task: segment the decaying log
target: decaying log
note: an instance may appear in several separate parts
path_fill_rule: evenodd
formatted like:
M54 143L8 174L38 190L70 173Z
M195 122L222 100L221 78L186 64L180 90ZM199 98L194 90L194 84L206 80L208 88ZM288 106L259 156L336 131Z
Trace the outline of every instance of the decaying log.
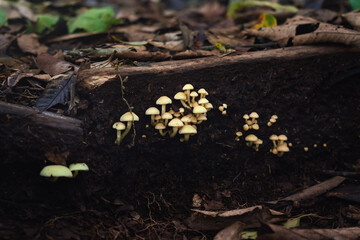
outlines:
M254 64L262 62L269 62L269 64L277 63L279 61L295 61L316 56L332 55L340 53L345 53L356 52L360 53L360 49L350 48L351 47L327 46L299 46L265 51L251 52L245 53L241 55L221 57L217 56L194 59L171 61L152 63L148 66L123 66L121 69L122 76L134 77L169 76L180 74L186 75L188 81L193 81L191 73L195 71L206 72L210 70L215 71L218 69L227 68L236 66L240 67L249 64ZM89 89L93 89L101 86L107 82L115 79L116 75L116 71L112 68L102 68L98 69L91 69L85 70L79 73L78 79L81 85ZM193 74L195 79L197 74Z
M82 121L74 118L68 117L45 111L41 112L29 107L8 103L0 101L0 121L1 125L0 132L1 136L0 141L2 149L17 149L18 152L28 153L33 151L39 154L43 153L47 151L56 149L60 151L74 150L82 140L83 134ZM6 157L6 153L1 156Z

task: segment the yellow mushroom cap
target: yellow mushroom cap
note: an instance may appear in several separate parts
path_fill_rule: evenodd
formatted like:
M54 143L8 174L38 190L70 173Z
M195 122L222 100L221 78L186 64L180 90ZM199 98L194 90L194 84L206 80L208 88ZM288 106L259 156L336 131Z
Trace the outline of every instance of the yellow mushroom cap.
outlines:
M259 118L259 116L256 112L252 112L249 116L251 118Z
M159 105L164 105L171 104L172 102L172 101L169 97L165 96L161 96L161 97L157 99L156 104Z
M160 115L156 115L154 119L157 120L161 120L161 116Z
M273 119L277 120L278 118L278 116L277 115L273 115L272 114L271 119Z
M72 173L69 168L66 167L61 165L48 165L41 170L40 175L40 176L47 177L67 177L69 178L73 177Z
M206 104L210 102L206 99L206 98L202 98L197 102L200 104ZM206 106L205 107L206 109Z
M239 137L243 135L243 133L241 131L237 131L239 132L236 132L236 136L238 136Z
M246 121L247 120L250 118L248 114L244 114L243 117Z
M120 117L120 121L125 122L135 121L139 121L139 117L134 113L132 112L127 112Z
M147 115L155 115L160 114L160 111L155 107L151 107L147 109L145 113Z
M224 111L224 107L223 106L219 106L218 108L220 111Z
M209 102L205 104L205 108L208 110L213 109L213 105Z
M182 113L186 112L185 111L185 109L181 107L180 109L179 107L179 112Z
M207 119L208 118L204 115L200 115L197 119L197 120L202 121L206 121Z
M207 111L205 107L201 106L195 106L193 110L193 113L196 114L206 113Z
M116 122L113 124L113 128L117 130L124 130L126 127L124 123L120 122Z
M192 84L188 84L184 85L184 86L182 90L185 90L183 91L188 90L193 90L194 88Z
M172 119L173 117L171 113L167 112L164 112L166 113L162 114L161 118L164 119Z
M277 151L280 152L289 152L290 150L287 145L288 144L281 144L277 147Z
M226 110L228 106L228 105L224 103L223 106Z
M274 123L276 122L276 119L272 118L269 120L269 122Z
M70 171L89 171L89 169L87 165L88 164L82 163L73 163L72 165L71 163L69 167Z
M184 92L178 92L174 97L174 99L179 100L186 100L186 94L185 96Z
M251 142L255 142L258 138L253 134L251 134L247 136L246 135L245 140Z
M198 95L198 93L194 91L193 90L190 94L191 97L197 97Z
M285 141L289 139L284 135L283 134L278 136L278 140L283 141Z
M198 93L201 94L208 95L208 92L203 88L202 88L198 90Z
M179 119L177 118L172 119L169 123L168 126L173 127L180 127L184 126L183 122Z
M252 129L257 130L259 130L259 125L256 123L252 125Z
M260 139L256 139L258 140L254 141L254 144L256 144L260 145L264 142Z
M191 118L189 116L185 116L181 118L181 121L185 123L190 123L191 122Z
M155 129L157 130L161 130L166 128L166 126L162 123L158 123L155 125Z
M196 134L197 132L197 131L193 126L189 125L185 125L180 129L179 134Z
M270 136L269 139L273 141L277 141L278 140L278 136L274 134Z

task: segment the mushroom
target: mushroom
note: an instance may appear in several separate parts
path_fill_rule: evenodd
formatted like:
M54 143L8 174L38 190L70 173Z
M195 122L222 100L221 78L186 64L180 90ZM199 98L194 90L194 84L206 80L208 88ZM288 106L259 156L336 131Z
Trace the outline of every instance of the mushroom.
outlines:
M244 114L243 117L245 121L246 124L248 122L246 121L250 119L248 118L250 118L248 114Z
M198 102L199 105L200 103L200 105L205 107L205 108L207 107L205 105L210 102L205 98L201 98Z
M192 105L195 101L195 99L198 95L198 93L194 91L193 90L190 94L191 98L191 103Z
M273 115L272 114L271 119L277 120L278 118L278 116L277 115Z
M284 135L283 134L278 136L278 142L280 146L282 144L287 140L289 139Z
M196 124L198 124L202 123L202 122L207 120L207 119L206 115L199 115L201 116L197 117L197 121Z
M205 114L207 111L205 107L199 105L199 106L194 107L193 109L193 113L194 113L196 117L200 116L200 114Z
M290 151L286 143L282 143L284 144L279 144L278 148L277 149L278 154L277 152L277 154L279 157L283 156L285 152L289 152Z
M191 107L190 106L185 103L187 102L185 102L187 98L184 92L178 92L174 97L174 99L179 100L180 100L181 104L186 108L191 109Z
M257 152L259 149L259 145L263 144L263 141L260 139L256 139L258 140L254 141L255 146L254 147L254 148Z
M187 100L187 101L190 105L190 90L193 90L194 88L192 84L188 84L184 85L184 86L182 90L186 92L183 93L185 93Z
M88 164L82 163L72 163L74 164L70 164L69 168L71 172L75 172L73 174L73 178L75 178L78 174L79 171L89 171L89 169L87 165Z
M236 134L235 141L239 141L241 136L243 136L243 133L241 131L237 131Z
M164 125L167 126L169 120L173 118L172 114L168 112L164 112L166 113L163 113L161 117L165 120Z
M268 127L269 125L269 127L273 125L276 121L276 119L272 118L271 118L267 124Z
M159 115L160 113L160 112L157 108L153 107L151 107L147 109L145 113L146 115L150 115L151 117L151 125L155 125L155 115Z
M191 118L189 116L185 116L181 118L181 121L186 125L187 125L191 122Z
M120 122L116 122L113 124L113 128L117 130L117 137L115 141L115 144L120 145L121 141L121 131L125 129L126 127L124 123Z
M179 134L184 134L184 141L188 141L191 134L196 134L197 132L197 131L193 126L189 125L185 125L180 129Z
M251 126L251 128L255 130L259 130L259 125L256 123Z
M246 142L247 141L246 145L250 147L250 145L251 147L253 143L258 139L254 134L251 134L245 137Z
M165 136L166 134L166 132L162 131L167 127L162 123L157 123L155 126L155 128L157 131L158 129L161 136Z
M172 101L169 97L165 96L161 96L156 102L157 105L161 105L162 109L161 107L162 111L161 109L161 114L164 114L166 111L166 106L167 104L171 104L172 102Z
M246 131L248 131L250 129L249 125L245 124L243 126L243 130Z
M198 90L198 92L200 95L200 99L202 98L206 98L204 97L208 95L208 92L203 88L202 88Z
M206 107L207 111L211 111L209 110L213 109L213 106L210 102L205 104L205 109Z
M120 119L121 122L127 122L127 124L126 128L121 137L120 142L122 141L129 132L134 121L139 121L139 118L135 113L131 112L127 112L121 116Z
M169 123L168 126L173 128L170 134L170 138L171 138L175 137L176 133L177 133L179 128L184 126L183 122L179 119L177 118L172 119Z
M277 146L276 141L278 141L278 136L274 134L272 134L269 138L273 143L274 144L274 148L278 147Z
M252 120L251 120L253 124L257 123L257 120L255 119L259 118L259 116L256 112L252 112L249 116Z
M71 173L70 169L65 166L59 165L48 165L43 168L40 173L40 176L50 178L50 182L51 181L55 182L59 177L63 177L72 178L73 176L72 171Z
M221 112L225 110L224 106L219 106L218 108L220 112L221 110Z
M222 115L226 115L227 113L227 111L225 109L223 112L222 110Z

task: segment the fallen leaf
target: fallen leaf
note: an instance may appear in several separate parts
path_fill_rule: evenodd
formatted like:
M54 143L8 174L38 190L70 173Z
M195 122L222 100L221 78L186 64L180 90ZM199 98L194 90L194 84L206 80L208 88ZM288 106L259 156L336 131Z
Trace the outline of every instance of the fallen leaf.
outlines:
M183 40L179 40L175 41L160 42L154 41L149 41L149 44L153 45L153 46L167 49L171 51L184 51L186 48Z
M0 37L0 52L5 53L7 49L10 45L16 38L15 36L8 34L1 34Z
M353 186L345 186L334 190L326 194L328 195L325 196L331 197L335 197L346 200L355 202L360 203L360 186L356 185L351 185Z
M347 22L357 30L359 30L360 28L360 11L354 11L352 12L351 12L344 14L341 15Z
M291 19L281 26L264 28L258 30L250 29L244 31L250 35L267 38L271 40L279 43L279 45L283 47L289 44L296 46L301 45L305 45L317 43L340 43L348 45L360 46L360 32L348 29L334 25L326 23L316 21L315 19L297 16Z
M70 73L66 74L61 74L54 77L53 76L53 80L48 83L44 92L42 96L37 99L35 106L41 111L45 111L51 107L59 103L64 105L71 101L71 90L72 86L76 83L76 75L73 74L75 73Z
M46 73L47 73L53 76L56 75L67 72L68 71L73 68L75 68L73 64L63 60L59 59L56 58L47 53L43 53L45 54L41 54L35 59L38 67L40 69Z
M242 223L238 221L225 228L215 235L214 240L236 240L240 239L241 231L242 231L245 224Z
M22 16L34 22L38 20L37 19L35 15L31 9L31 8L27 6L24 3L26 2L20 2L18 3L12 3L12 7L16 9L21 15Z
M317 217L317 215L315 214L305 214L298 217L289 219L282 225L286 228L295 228L300 226L300 222L302 218L307 217Z
M25 34L17 38L17 43L20 49L25 53L31 53L37 55L41 54L42 53L46 53L48 49L46 46L39 43L38 38L36 34L32 33L33 34Z
M26 69L22 69L15 72L8 77L8 79L7 83L9 87L13 87L17 85L18 82L22 79L26 77L32 77L40 72L40 70L36 69L28 69L24 68Z
M46 156L47 160L53 163L66 166L66 160L69 154L69 152L67 151L59 154L57 150L52 150L45 153L45 158Z
M260 15L259 20L258 18L259 23L253 26L252 29L259 29L265 27L272 27L277 26L277 22L276 18L272 15L270 14L264 13Z

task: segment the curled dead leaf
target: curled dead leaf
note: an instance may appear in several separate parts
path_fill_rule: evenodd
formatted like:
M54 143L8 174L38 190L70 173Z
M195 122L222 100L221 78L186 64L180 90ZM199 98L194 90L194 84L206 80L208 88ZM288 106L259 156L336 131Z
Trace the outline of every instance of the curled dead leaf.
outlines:
M46 53L48 49L48 47L39 43L37 35L32 33L33 34L25 34L17 38L17 43L22 52L27 53L31 53L37 55L44 53Z

